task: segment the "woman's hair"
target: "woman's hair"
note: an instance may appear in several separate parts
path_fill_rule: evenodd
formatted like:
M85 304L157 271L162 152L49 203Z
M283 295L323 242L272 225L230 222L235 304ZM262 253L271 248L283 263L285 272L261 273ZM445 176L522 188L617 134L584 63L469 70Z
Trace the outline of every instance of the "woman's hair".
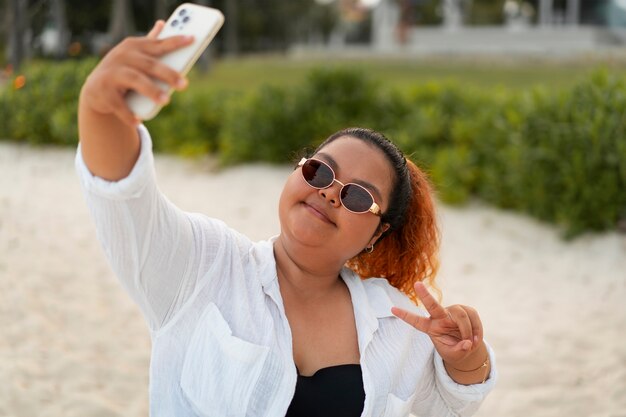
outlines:
M373 251L369 253L364 251L347 262L348 266L363 278L372 277L381 277L388 280L390 284L404 293L417 304L417 299L413 287L416 281L423 281L440 295L440 291L435 285L434 281L438 268L439 231L437 227L431 185L425 174L411 161L407 159L399 149L381 133L366 128L348 128L336 132L319 145L315 152L319 151L331 142L342 137L350 137L359 139L381 150L390 163L395 175L387 211L382 213L380 228L385 222L391 226L378 240Z

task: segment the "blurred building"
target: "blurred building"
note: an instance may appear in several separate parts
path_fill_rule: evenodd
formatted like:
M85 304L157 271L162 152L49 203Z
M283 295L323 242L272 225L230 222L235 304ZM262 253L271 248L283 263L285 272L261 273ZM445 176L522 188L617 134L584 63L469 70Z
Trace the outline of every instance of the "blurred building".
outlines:
M508 0L501 2L501 23L489 25L468 25L468 17L473 5L471 0L438 0L438 9L442 20L438 26L427 26L414 19L416 8L428 0L379 0L372 7L372 17L371 44L378 52L447 53L567 54L607 50L614 51L626 46L626 0Z

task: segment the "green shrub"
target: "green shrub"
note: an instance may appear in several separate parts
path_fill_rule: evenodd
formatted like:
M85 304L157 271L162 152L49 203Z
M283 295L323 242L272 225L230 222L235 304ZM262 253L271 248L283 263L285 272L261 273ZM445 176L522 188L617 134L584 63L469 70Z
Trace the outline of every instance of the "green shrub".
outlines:
M614 228L626 210L626 178L624 166L626 162L626 126L626 85L623 79L600 70L571 90L558 92L536 89L522 94L511 94L503 100L494 100L468 123L478 129L471 128L473 138L469 156L463 150L463 146L456 144L458 169L467 170L469 174L460 176L453 165L442 158L434 170L437 183L444 184L443 198L448 202L473 193L498 206L524 211L543 220L559 224L567 236L573 236L587 230L604 230Z
M542 92L536 91L524 95L514 94L493 102L476 115L474 122L478 129L474 136L471 148L474 155L473 159L479 168L473 192L489 202L504 208L518 208L522 206L525 199L524 193L517 182L516 173L523 169L522 164L524 157L524 143L523 124L532 107L528 100L529 95L538 99Z
M335 131L350 126L358 125L385 131L397 123L408 111L408 107L398 94L391 92L384 92L371 80L361 73L342 69L313 71L303 85L289 89L270 86L264 87L237 101L228 109L220 139L220 155L223 162L227 163L248 161L253 159L274 162L285 162L298 151L304 148L314 147Z
M518 181L525 193L525 203L521 208L538 217L562 225L569 234L576 234L586 230L604 230L615 226L626 207L626 178L624 167L626 163L626 150L624 144L626 137L626 84L623 78L611 75L600 70L571 90L543 101L526 118L524 128L524 164L518 174Z
M146 122L154 141L154 147L155 151L175 153L184 156L196 156L216 152L218 147L218 139L222 126L229 95L225 93L212 93L195 89L173 94L169 105L163 108L157 117L150 121Z
M8 93L6 93L6 89L10 87L6 86L0 86L0 140L6 139L10 139L11 137L10 121L11 119L10 103L8 97Z
M14 80L10 80L11 84L5 89L1 96L3 115L2 137L34 143L73 144L77 143L76 114L75 110L81 85L88 74L95 65L95 60L88 60L80 61L70 60L52 64L37 62L27 66L22 74L25 78L25 83L23 87L18 89L12 88Z
M387 107L402 106L397 97L383 95L378 84L361 72L347 69L320 70L312 71L303 86L295 95L294 112L299 121L300 128L314 145L318 144L331 134L349 126L361 126L385 131L393 122L393 111Z
M407 94L408 110L398 122L391 135L394 141L408 154L415 160L428 169L434 164L440 150L456 146L470 146L473 140L473 136L477 131L474 121L478 114L484 111L484 107L490 104L487 96L472 89L462 88L456 83L430 83L413 87Z
M293 116L293 98L286 89L270 86L265 86L258 91L231 101L225 114L223 128L221 132L219 142L220 158L223 163L230 163L260 160L275 162L284 162L292 151L308 143L308 138L304 138L298 131L298 127Z
M431 179L436 185L437 194L440 199L450 204L460 204L466 202L470 196L472 189L472 185L475 181L477 167L471 162L472 154L468 147L450 147L439 150L436 154L431 172Z
M49 120L50 138L44 142L51 143L56 143L68 145L73 145L77 144L78 131L77 126L77 104L74 100L61 105L56 109L52 113Z
M289 87L266 86L244 93L218 92L201 85L172 97L172 102L154 120L147 122L153 136L156 150L191 155L219 152L222 163L254 161L286 162L300 149L314 147L330 134L348 126L369 127L383 132L431 174L441 200L460 205L473 195L500 207L523 211L543 220L558 224L570 236L589 230L608 230L626 218L626 83L625 78L600 70L569 90L559 91L538 88L522 92L498 89L478 90L453 83L416 85L401 92L385 89L359 71L334 69L313 71L304 83ZM95 64L94 60L31 64L25 71L26 85L16 90L12 79L0 89L0 137L38 143L75 144L77 101L81 85Z

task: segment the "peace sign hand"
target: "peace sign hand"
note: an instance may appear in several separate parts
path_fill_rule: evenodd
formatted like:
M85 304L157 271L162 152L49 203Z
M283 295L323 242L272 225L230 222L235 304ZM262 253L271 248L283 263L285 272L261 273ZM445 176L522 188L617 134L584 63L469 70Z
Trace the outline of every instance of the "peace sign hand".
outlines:
M482 323L476 310L470 307L461 305L453 305L445 308L440 305L421 282L417 282L414 287L417 295L430 315L430 317L423 317L397 307L392 308L393 314L418 330L427 334L431 339L437 351L446 363L457 369L465 369L463 365L467 361L473 362L474 353L484 349Z

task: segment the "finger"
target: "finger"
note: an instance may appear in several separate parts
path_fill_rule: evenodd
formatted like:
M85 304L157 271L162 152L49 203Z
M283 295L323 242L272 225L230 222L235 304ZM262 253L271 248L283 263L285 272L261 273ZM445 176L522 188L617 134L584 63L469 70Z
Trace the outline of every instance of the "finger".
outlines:
M178 89L182 89L186 87L187 83L186 79L170 67L160 62L160 61L149 55L140 53L134 53L132 57L132 61L137 69L156 79L158 79L168 84L172 87Z
M463 340L473 341L473 337L472 324L468 315L466 311L460 306L452 306L448 308L448 312L450 313L450 317L458 327L461 338Z
M478 343L482 342L483 338L483 330L482 323L480 317L478 313L474 308L467 306L461 306L467 314L470 320L472 326L473 340L474 343Z
M152 39L156 39L166 23L162 20L156 20L155 24L146 37Z
M159 104L166 104L169 100L167 93L160 88L155 82L146 75L136 70L129 68L125 68L120 74L124 81L123 86L127 89L131 89Z
M135 116L129 109L125 101L120 97L114 100L115 109L113 113L118 117L121 121L130 126L135 127L140 123L140 119Z
M193 36L185 35L177 35L162 39L149 39L144 42L142 49L147 53L156 56L160 56L181 48L190 45L194 40Z
M452 351L455 352L466 352L470 350L472 346L472 342L468 340L461 340L452 347Z
M447 346L452 347L456 346L460 341L463 341L458 337L457 337L450 335L442 335L444 336L440 336L437 340L442 344Z
M430 318L417 315L401 308L396 307L392 307L391 312L397 317L401 319L416 329L427 334L430 328L431 320Z
M446 318L447 316L446 310L440 305L430 293L422 282L418 282L414 284L415 291L417 296L424 305L424 306L429 313L431 318L436 319Z

